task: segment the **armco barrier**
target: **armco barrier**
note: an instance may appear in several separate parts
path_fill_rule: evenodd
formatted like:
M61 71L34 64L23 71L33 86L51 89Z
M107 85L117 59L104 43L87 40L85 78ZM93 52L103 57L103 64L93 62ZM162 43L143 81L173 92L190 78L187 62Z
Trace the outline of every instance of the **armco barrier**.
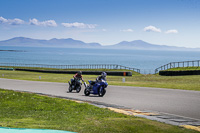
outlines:
M12 68L4 68L0 67L0 70L15 70Z
M166 76L177 76L190 75L200 75L200 70L190 70L186 71L159 71L159 75Z
M17 68L14 70L21 71L25 71L38 72L49 73L53 73L68 74L74 74L78 72L78 70L76 71L66 71L50 70L45 70L29 69L23 69ZM106 71L107 75L112 76L132 76L132 72L126 72L122 71L124 72L118 71ZM89 75L101 75L101 72L99 71L82 71L82 74Z

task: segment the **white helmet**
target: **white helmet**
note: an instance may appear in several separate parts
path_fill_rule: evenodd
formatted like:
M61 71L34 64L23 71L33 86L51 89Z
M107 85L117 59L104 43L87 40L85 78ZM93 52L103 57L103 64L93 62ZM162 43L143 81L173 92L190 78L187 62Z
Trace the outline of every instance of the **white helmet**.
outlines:
M106 78L107 74L106 72L102 72L101 74L104 78L105 76Z

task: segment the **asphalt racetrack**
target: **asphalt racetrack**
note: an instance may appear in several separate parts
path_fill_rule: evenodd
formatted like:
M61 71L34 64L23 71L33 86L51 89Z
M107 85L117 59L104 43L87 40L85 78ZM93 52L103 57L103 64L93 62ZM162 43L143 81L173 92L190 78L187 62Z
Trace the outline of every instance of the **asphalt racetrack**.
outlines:
M68 83L62 83L44 82L30 81L18 80L6 79L0 78L0 88L5 89L23 91L46 94L49 95L53 95L62 97L71 98L88 101L98 102L113 105L121 106L133 109L138 109L144 111L148 111L166 113L177 115L194 119L200 120L200 92L198 91L177 90L173 89L154 88L142 87L138 87L116 86L110 85L107 87L107 91L104 97L99 97L94 95L86 96L84 94L84 87L82 84L82 89L80 93L71 92L73 93L67 93L68 89Z

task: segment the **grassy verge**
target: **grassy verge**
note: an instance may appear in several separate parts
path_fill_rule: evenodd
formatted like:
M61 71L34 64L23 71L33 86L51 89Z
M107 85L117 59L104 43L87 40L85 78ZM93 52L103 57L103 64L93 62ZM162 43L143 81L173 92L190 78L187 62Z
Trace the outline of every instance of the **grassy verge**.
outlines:
M145 119L116 113L109 110L100 108L90 105L86 103L78 103L64 99L54 98L27 93L23 93L12 91L4 90L0 89L0 126L4 127L21 128L30 128L51 129L71 131L82 133L104 133L102 132L111 133L116 133L120 132L129 133L153 133L157 132L162 133L196 133L197 131L190 130L183 128Z
M129 86L148 87L167 88L175 89L192 90L200 91L200 77L199 75L187 76L168 76L150 75L135 75L131 77L115 76L107 76L107 80L110 86L111 85ZM12 71L0 70L0 78L16 79L23 80L39 81L56 82L68 82L74 76L71 74L60 74L42 73L34 72L16 71ZM95 80L97 76L95 75L83 75L83 77L85 81L90 80ZM122 78L125 78L125 83L122 82ZM39 76L41 76L41 79L39 79Z
M196 70L200 70L200 67L176 67L178 68L173 68L165 70L166 71L183 71Z

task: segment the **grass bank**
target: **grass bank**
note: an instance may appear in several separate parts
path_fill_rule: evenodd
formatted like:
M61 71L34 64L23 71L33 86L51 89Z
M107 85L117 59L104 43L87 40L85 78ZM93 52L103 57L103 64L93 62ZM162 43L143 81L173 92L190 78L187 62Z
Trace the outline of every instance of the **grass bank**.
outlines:
M169 76L149 75L136 75L129 77L128 75L127 77L121 76L109 76L108 74L107 79L109 85L131 86L146 87L168 88L174 89L193 90L200 91L200 75L186 76ZM16 71L12 71L0 70L0 78L16 79L23 80L39 81L56 82L68 82L74 76L71 74L62 74L42 73L34 72ZM85 81L90 80L95 80L97 76L98 75L83 75L83 77ZM122 78L125 78L125 82L122 82ZM38 79L40 75L41 79Z
M75 132L84 133L123 133L157 133L155 132L164 133L197 133L197 131L187 129L158 122L145 119L116 113L106 109L99 108L89 104L85 103L78 103L64 99L47 97L45 96L40 96L36 94L24 93L7 90L0 89L0 126L4 127L21 128L30 128L51 129L71 131Z
M196 70L200 70L200 67L176 67L178 68L173 68L165 70L163 71L183 71Z

